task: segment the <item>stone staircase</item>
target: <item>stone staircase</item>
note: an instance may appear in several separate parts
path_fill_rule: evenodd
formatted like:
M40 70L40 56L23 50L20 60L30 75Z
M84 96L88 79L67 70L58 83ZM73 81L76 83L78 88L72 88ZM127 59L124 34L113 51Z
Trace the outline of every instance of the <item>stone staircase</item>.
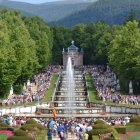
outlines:
M85 78L85 76L82 71L75 71L74 74L75 87L74 90L74 95L70 96L68 95L69 90L66 85L66 83L67 79L66 74L64 70L60 75L58 80L54 94L52 97L52 100L50 108L39 108L39 111L43 114L48 114L48 118L52 113L51 113L53 108L55 108L57 116L58 117L70 117L68 116L77 117L93 117L95 114L95 116L100 113L103 112L103 108L99 107L93 107L95 108L89 106L89 99L88 95L87 86ZM69 104L70 102L70 106Z

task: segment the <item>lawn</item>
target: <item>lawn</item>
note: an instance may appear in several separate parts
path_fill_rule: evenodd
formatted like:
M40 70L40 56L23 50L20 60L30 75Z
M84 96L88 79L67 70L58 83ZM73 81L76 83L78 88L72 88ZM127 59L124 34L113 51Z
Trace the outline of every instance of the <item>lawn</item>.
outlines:
M128 136L127 134L126 139L127 140L140 140L140 134L135 134L132 136Z
M7 136L4 134L0 134L0 140L7 140Z
M51 101L53 93L55 89L56 84L58 79L58 75L56 74L54 74L51 81L51 84L48 91L46 92L45 97L44 103L45 102Z
M92 78L90 74L87 74L86 77L86 81L88 86L89 100L91 102L96 102L97 101L96 96L97 98L96 94L96 90L93 84L93 82Z

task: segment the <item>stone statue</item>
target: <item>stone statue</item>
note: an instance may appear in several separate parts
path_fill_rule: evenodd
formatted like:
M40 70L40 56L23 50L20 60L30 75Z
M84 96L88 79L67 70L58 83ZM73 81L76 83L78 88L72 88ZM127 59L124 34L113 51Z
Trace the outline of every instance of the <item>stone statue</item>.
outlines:
M133 94L133 88L132 81L130 79L129 86L129 94Z

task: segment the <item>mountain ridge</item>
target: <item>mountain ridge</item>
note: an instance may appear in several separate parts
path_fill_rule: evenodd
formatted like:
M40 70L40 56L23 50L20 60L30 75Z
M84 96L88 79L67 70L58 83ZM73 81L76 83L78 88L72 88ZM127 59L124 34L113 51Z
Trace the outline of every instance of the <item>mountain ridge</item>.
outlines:
M138 16L139 19L140 17L140 0L134 0L136 1L130 0L119 0L115 1L111 0L100 0L96 2L89 6L85 9L74 13L69 16L59 20L56 22L52 22L48 24L53 25L57 25L68 26L68 27L72 26L76 24L83 23L91 23L99 21L103 21L107 23L112 25L113 24L123 24L123 23L125 19L129 14L132 9L135 10Z
M66 2L67 1L54 2L50 2L43 4L32 4L20 2L12 1L5 0L7 1L1 1L0 5L3 6L10 7L8 8L18 9L26 12L32 15L38 16L45 20L43 21L49 22L56 21L65 17L72 14L73 13L80 11L87 8L91 3L93 1L95 1L97 0L93 0L91 1L89 0L88 1L82 0L77 0L77 2L78 3L74 4L74 0L70 0ZM68 3L69 1L69 5Z

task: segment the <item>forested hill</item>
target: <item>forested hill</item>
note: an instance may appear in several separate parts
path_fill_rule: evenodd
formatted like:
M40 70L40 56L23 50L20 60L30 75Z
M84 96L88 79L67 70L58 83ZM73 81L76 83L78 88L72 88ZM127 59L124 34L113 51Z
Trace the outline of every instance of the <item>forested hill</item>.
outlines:
M129 14L132 9L136 11L136 13L138 16L139 19L140 17L140 0L99 0L86 8L86 9L79 12L77 12L63 19L58 21L55 23L51 23L51 25L57 25L72 26L79 23L90 23L94 22L99 21L99 20L104 21L109 24L121 24L123 23L125 19Z
M72 0L62 1L52 2L40 4L31 4L27 3L19 2L4 0L0 3L0 6L5 6L10 8L17 9L24 11L27 13L32 14L30 15L35 15L40 17L47 22L56 21L61 19L72 14L73 13L86 9L91 3L92 2L97 1L95 0Z

